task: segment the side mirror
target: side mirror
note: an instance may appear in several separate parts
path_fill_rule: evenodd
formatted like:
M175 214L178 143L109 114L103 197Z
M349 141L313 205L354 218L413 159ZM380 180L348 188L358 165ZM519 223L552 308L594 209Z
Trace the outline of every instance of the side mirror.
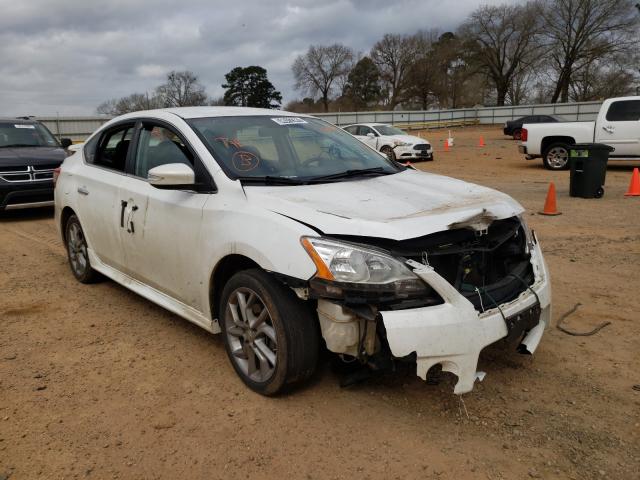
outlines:
M195 184L195 175L193 169L189 166L183 163L172 163L158 166L153 168L148 171L148 180L151 185L161 188L164 187L181 187Z
M365 135L370 138L375 138L375 134L371 132L370 132Z
M60 143L63 149L68 149L73 143L71 139L69 138L61 138L60 141Z

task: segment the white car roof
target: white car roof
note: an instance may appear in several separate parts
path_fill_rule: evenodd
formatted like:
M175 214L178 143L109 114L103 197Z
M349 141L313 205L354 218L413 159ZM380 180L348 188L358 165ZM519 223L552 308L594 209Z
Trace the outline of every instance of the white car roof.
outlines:
M147 116L153 117L163 113L171 113L186 119L209 117L244 116L263 116L282 117L286 116L305 117L312 117L308 115L278 110L246 107L216 106L202 106L200 107L179 107L158 109L134 112L120 116L119 118L135 118Z

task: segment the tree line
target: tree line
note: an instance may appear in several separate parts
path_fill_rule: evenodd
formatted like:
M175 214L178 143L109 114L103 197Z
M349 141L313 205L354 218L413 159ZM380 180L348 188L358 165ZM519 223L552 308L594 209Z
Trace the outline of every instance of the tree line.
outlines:
M190 71L171 71L167 76L165 83L158 86L150 93L135 93L127 96L106 101L99 105L96 110L98 114L114 116L136 111L160 108L213 105L224 105L263 108L279 108L283 98L268 79L266 70L259 66L235 67L225 75L226 83L222 85L225 90L224 96L220 98L213 98L209 97L196 74Z
M343 45L313 45L293 62L292 69L297 89L308 97L286 105L288 109L303 111L332 110L393 109L399 106L406 109L457 108L478 105L495 105L596 100L614 96L635 94L639 86L639 5L629 0L531 0L523 3L478 7L454 32L422 31L411 34L385 34L364 56Z
M305 112L340 110L459 108L477 105L494 105L580 101L586 101L638 93L640 82L640 34L640 5L631 0L529 0L523 3L492 6L484 5L469 14L455 31L422 30L411 34L385 34L364 54L342 44L311 45L306 53L297 57L291 67L296 89L303 98L286 104L286 110ZM193 72L170 72L165 83L157 87L152 94L137 94L107 101L98 107L98 112L112 115L140 109L196 105L230 105L279 108L283 98L268 79L266 70L259 66L235 68L225 75L225 95L221 98L211 100Z

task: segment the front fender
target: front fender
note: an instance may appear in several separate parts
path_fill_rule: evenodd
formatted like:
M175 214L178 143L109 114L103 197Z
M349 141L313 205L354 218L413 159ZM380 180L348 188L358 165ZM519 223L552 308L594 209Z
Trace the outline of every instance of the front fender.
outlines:
M211 210L204 208L201 238L201 247L203 252L207 252L206 260L203 264L200 278L209 279L219 262L226 256L235 254L244 256L252 260L265 270L305 280L311 278L317 269L300 242L300 237L306 235L318 235L314 230L287 217L267 210L254 210L249 208L241 210ZM201 294L204 306L209 303L209 282L203 280Z

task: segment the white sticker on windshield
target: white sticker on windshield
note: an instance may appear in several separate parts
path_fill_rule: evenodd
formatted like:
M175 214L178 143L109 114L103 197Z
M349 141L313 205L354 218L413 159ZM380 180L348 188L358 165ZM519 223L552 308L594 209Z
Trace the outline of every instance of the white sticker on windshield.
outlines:
M35 127L34 125L26 124L14 124L15 129L16 128L29 129L35 129Z
M301 124L306 124L307 122L303 119L299 117L280 117L278 118L271 118L271 120L280 125Z

